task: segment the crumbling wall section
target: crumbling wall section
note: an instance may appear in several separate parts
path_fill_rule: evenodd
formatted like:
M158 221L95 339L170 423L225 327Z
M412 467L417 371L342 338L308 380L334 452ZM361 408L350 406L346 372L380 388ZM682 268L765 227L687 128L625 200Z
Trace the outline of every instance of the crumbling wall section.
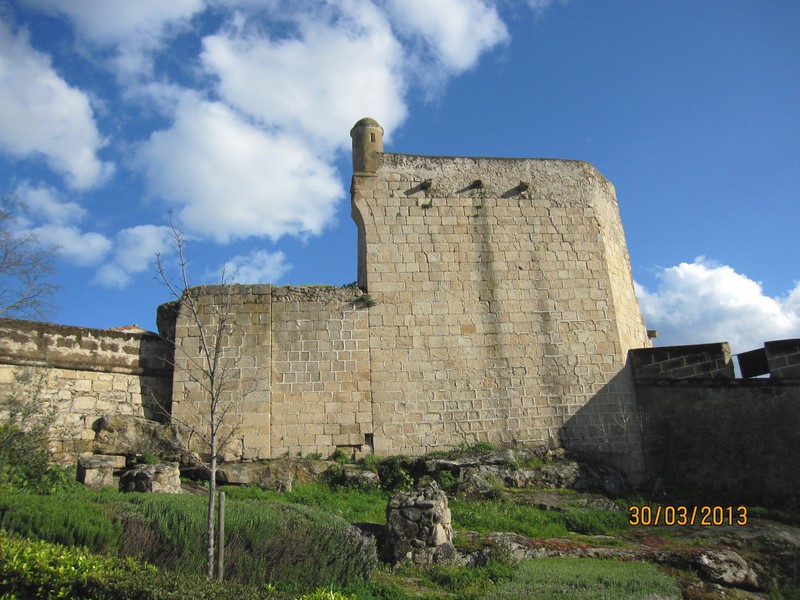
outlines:
M5 319L0 321L0 409L7 418L9 400L37 401L43 414L52 411L51 446L55 460L66 464L75 462L79 453L90 452L94 436L93 423L104 415L133 415L155 419L164 417L159 407L170 404L172 381L168 344L153 333L101 330L29 321Z

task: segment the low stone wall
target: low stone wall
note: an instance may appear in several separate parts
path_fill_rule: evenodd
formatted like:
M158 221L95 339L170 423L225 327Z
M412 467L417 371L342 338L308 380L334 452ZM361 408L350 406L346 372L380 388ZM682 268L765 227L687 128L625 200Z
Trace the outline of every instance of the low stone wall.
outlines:
M783 381L764 379L725 381L698 380L637 382L636 389L640 412L645 418L643 445L647 469L666 491L698 502L774 506L796 508L800 497L800 386Z
M789 339L785 340L771 341L765 343L765 351L770 374L774 378L800 378L800 339Z
M42 414L52 412L51 447L56 461L73 464L79 454L91 451L94 438L93 423L104 415L132 415L157 419L170 407L172 379L167 343L153 333L99 330L20 320L1 320L0 325L0 418L8 418L8 402L14 400L39 402Z
M629 362L632 368L635 380L639 381L657 379L696 379L700 378L733 379L735 375L730 347L727 342L717 343L634 349L629 352Z

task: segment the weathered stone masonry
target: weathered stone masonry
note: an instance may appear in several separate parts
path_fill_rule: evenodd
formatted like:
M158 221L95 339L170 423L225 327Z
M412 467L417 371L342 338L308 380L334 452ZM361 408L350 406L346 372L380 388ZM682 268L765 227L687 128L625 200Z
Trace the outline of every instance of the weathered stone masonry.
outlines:
M5 400L12 396L22 399L31 396L30 383L26 384L27 392L21 389L26 374L42 384L36 386L43 409L56 408L51 448L57 461L74 463L77 454L91 451L95 433L92 428L95 421L105 415L133 415L158 420L162 415L161 407L169 408L172 384L172 370L168 362L169 348L163 339L151 333L101 330L26 321L0 319L0 416L6 417Z
M566 444L596 447L594 427L624 406L634 410L632 380L625 364L627 349L650 346L633 288L633 282L613 188L591 165L574 161L427 157L383 153L381 126L366 118L353 128L352 212L359 231L358 283L370 301L358 300L359 290L245 286L236 291L236 331L229 350L242 366L239 378L244 405L237 423L241 434L229 457L264 458L318 452L324 455L339 447L379 454L418 453L480 441ZM187 390L188 358L198 347L183 315L178 318L173 414L183 419L201 411L199 389Z
M224 356L236 361L233 394L240 398L236 414L227 422L238 430L225 455L227 459L261 459L318 452L328 456L336 447L346 447L353 451L366 452L372 431L372 408L370 402L370 374L366 311L358 300L362 293L354 288L308 287L277 287L269 285L234 286L232 310L234 325ZM172 413L177 421L201 427L208 407L199 386L189 374L192 362L200 357L196 327L191 327L188 315L180 314L175 325L175 372ZM220 290L214 287L203 288L206 308ZM172 327L166 310L158 326L166 333Z
M383 153L381 126L366 118L353 127L352 214L358 230L358 288L233 286L233 327L223 353L236 363L229 393L240 401L229 423L237 432L224 458L254 460L307 453L329 454L338 447L353 453L414 454L483 441L561 445L626 455L631 471L642 469L638 439L629 435L599 441L595 432L620 412L635 412L633 381L625 361L629 349L650 346L633 287L633 282L613 186L586 162L558 160L430 157ZM92 388L85 397L70 390L70 418L84 427L106 410L148 415L145 364L102 367L109 344L86 340L105 337L122 346L124 357L143 356L158 337L75 329L74 337L39 346L38 365L59 357L47 347L72 348L76 354L69 368L81 369L80 386ZM160 406L170 404L174 420L201 426L207 410L194 361L199 358L198 333L187 316L166 304L159 309L159 333L175 345L171 387L155 385ZM204 312L210 319L216 295L227 290L210 286L199 290ZM110 408L102 388L120 392ZM121 376L133 377L123 396ZM20 347L9 348L9 356L19 354Z
M352 189L353 216L359 228L359 283L377 302L368 310L375 451L382 454L417 453L475 441L557 443L591 442L591 427L621 405L633 405L632 381L625 367L626 350L649 345L633 284L613 187L589 164L573 161L514 159L427 157L382 153L380 125L363 119L353 130L354 175ZM583 419L570 418L592 399L592 414Z

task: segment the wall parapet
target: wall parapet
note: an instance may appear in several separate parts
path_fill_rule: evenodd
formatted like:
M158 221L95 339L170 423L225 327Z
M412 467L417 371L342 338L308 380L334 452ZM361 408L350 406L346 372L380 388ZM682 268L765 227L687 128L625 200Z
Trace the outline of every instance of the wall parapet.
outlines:
M673 380L710 378L716 380L733 380L735 376L730 347L727 342L716 343L633 349L628 354L635 382L663 379Z
M169 344L155 333L103 330L24 320L2 319L0 323L0 364L27 366L43 366L75 370L130 374L148 376L170 376L172 367L169 363Z

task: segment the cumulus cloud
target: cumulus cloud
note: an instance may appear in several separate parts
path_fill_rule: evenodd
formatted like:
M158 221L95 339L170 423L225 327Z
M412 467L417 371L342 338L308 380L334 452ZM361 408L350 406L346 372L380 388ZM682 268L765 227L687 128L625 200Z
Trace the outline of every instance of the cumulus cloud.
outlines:
M358 119L368 116L378 119L388 133L402 122L406 114L404 101L403 52L384 15L368 2L341 2L314 13L306 11L289 15L298 30L294 37L271 35L258 28L244 26L250 19L235 23L225 31L204 38L201 58L206 70L219 81L218 89L223 99L233 106L257 118L261 123L300 133L312 143L322 145L317 152L333 147L346 147L349 143L348 131Z
M509 39L509 34L495 7L481 0L438 0L434 3L427 0L387 0L386 4L398 29L402 34L423 44L424 50L431 54L438 63L451 73L460 73L474 66L482 53Z
M65 225L45 224L29 230L42 242L56 247L58 254L67 260L80 266L86 266L96 264L102 261L111 248L111 243L104 235L93 232L83 232L75 225Z
M14 190L24 206L25 211L20 220L20 224L24 229L24 233L34 234L41 243L55 248L56 252L64 259L80 266L96 264L103 260L111 247L111 243L104 235L93 232L82 232L78 225L88 212L76 202L63 200L57 190L46 185L23 182Z
M275 241L285 235L318 235L333 217L335 203L345 195L342 185L334 169L318 157L307 144L291 135L257 128L222 103L204 101L189 93L182 101L172 128L154 133L139 151L137 161L145 173L152 194L165 200L177 209L179 225L191 234L200 235L225 243L234 238L265 235Z
M699 256L693 263L684 263L664 269L659 275L658 288L652 292L637 284L636 290L648 327L659 330L658 345L686 344L729 341L735 353L761 347L764 341L795 337L800 337L800 283L783 298L774 298L764 295L761 285L727 266L719 264Z
M291 269L291 265L287 263L285 255L281 252L272 253L262 250L253 252L247 255L239 255L226 262L220 270L232 278L231 282L247 284L262 283L276 283L287 272Z
M125 102L135 100L158 112L159 130L144 132L130 163L143 174L149 196L173 209L177 224L189 235L222 243L252 237L310 236L320 234L334 219L336 203L344 199L345 189L332 161L350 144L349 129L364 115L378 119L389 136L406 118L410 79L431 72L437 83L474 66L482 53L508 40L508 32L491 0L334 0L313 5L285 0L145 0L123 3L104 0L21 0L30 7L70 21L81 53L113 68ZM37 152L72 179L74 187L89 187L110 174L113 166L97 161L96 152L102 145L87 97L58 78L45 55L35 52L24 35L15 37L6 29L0 46L27 59L2 65L7 84L0 88L0 113L6 96L18 99L18 114L6 126L17 135L4 134L0 115L0 147L23 157ZM121 231L114 242L113 256L98 271L95 282L121 288L146 267L155 252L165 248L165 228L142 226ZM85 234L77 227L83 208L34 192L35 205L48 225L47 236L60 239L74 259L86 262L111 252L98 234ZM290 267L282 254L261 252L231 260L238 265L241 279L276 280ZM40 121L20 107L38 104L46 118ZM34 103L22 102L26 85ZM179 59L166 54L174 49L182 53ZM86 253L77 253L83 239ZM14 122L26 123L14 131Z
M20 198L27 211L49 223L64 223L80 221L86 214L86 210L77 203L69 201L61 201L58 191L48 185L36 184L26 181L19 185L15 191Z
M99 160L96 153L104 145L93 119L93 112L87 95L67 84L52 68L49 57L35 50L31 45L26 32L22 31L15 35L5 23L0 22L0 150L18 158L43 157L51 169L66 176L69 185L75 188L88 188L103 182L113 173L113 165Z
M165 38L180 31L189 24L190 18L205 8L205 0L137 0L133 2L111 2L107 0L82 0L78 2L59 0L23 0L26 4L51 14L64 14L73 23L80 37L96 45L116 47L114 65L118 74L124 76L152 75L152 53L162 47Z
M121 230L117 235L114 244L114 255L112 260L101 266L96 275L93 282L105 287L122 288L126 286L134 275L153 268L155 255L165 253L172 249L173 239L173 233L169 226L141 225Z

